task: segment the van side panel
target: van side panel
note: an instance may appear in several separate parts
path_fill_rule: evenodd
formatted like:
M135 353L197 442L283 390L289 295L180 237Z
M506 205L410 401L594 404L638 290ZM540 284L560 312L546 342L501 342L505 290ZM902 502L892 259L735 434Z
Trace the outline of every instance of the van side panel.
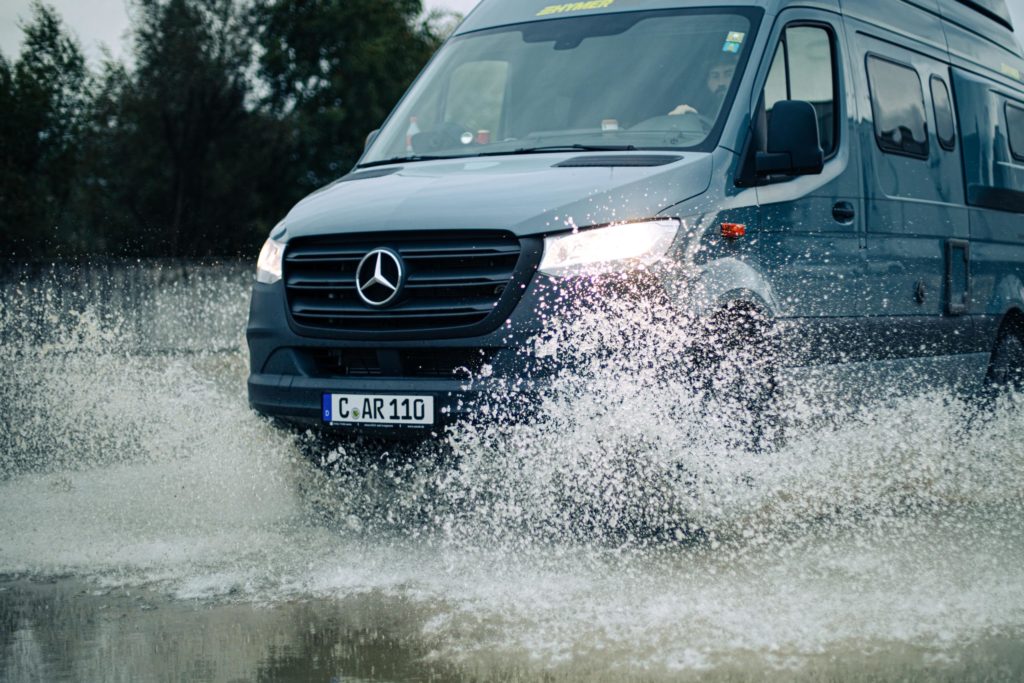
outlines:
M971 230L972 308L979 316L978 321L993 344L996 329L1003 315L1012 308L1024 308L1024 164L1014 159L1010 151L1006 130L1005 107L1008 102L1017 102L1024 106L1024 91L1014 91L996 82L961 68L953 68L954 94L961 130L963 163Z
M865 189L867 286L865 293L867 316L877 316L894 335L900 355L961 354L983 351L984 342L976 336L972 321L963 306L967 288L965 257L969 235L969 219L965 208L959 152L939 144L931 85L933 78L948 87L947 53L933 38L943 33L939 16L902 4L895 30L848 17L845 25L853 43L861 150L864 158L863 179ZM891 96L893 87L885 88L883 75L896 72L907 84L905 90L923 117L914 138L923 133L924 150L900 151L884 146L878 130L893 122L875 119L889 108L889 118L903 110L877 99ZM951 269L959 256L960 276L950 279ZM908 38L918 30L928 33L930 40Z

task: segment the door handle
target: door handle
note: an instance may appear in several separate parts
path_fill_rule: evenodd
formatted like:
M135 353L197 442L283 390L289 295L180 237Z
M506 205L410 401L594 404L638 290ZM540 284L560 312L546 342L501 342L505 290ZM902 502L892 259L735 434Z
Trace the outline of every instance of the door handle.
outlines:
M846 201L842 201L835 204L832 209L832 213L833 217L837 222L847 224L853 221L855 217L855 210L852 203Z

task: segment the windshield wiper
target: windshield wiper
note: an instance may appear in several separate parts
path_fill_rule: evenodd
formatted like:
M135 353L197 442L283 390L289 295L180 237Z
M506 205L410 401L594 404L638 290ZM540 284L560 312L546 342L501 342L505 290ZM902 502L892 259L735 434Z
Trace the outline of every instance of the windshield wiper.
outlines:
M487 152L479 154L479 156L487 156L510 155L565 151L600 151L604 152L619 151L635 151L637 148L633 145L599 145L577 144L562 144L560 145L552 145L520 148L509 151L497 152Z
M462 154L460 155L414 155L394 157L387 159L367 162L357 165L357 168L361 169L391 164L438 160L460 158L477 155Z
M359 164L357 168L362 169L391 164L474 157L514 155L564 151L599 151L603 152L624 151L636 151L636 147L632 145L598 145L576 144L562 144L555 145L518 148L513 150L451 155L412 155L395 157Z

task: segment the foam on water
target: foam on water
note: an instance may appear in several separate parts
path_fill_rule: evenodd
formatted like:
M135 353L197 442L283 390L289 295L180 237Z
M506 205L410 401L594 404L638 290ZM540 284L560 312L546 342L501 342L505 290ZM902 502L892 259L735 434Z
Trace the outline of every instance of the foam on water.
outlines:
M540 398L542 420L455 426L437 456L408 460L353 450L335 454L337 473L330 479L304 461L293 439L248 411L244 391L246 359L240 335L246 308L241 276L194 278L162 312L161 329L191 340L188 353L168 352L164 343L141 344L131 309L88 302L68 308L53 291L8 286L0 303L0 361L7 370L0 384L0 574L74 575L105 586L147 586L176 598L265 603L374 594L420 603L429 613L420 635L440 660L485 663L501 656L505 666L699 672L743 663L797 668L837 648L868 650L885 642L943 651L995 633L1018 632L1024 625L1024 409L1014 396L983 407L947 390L888 397L827 417L811 403L791 402L785 437L772 448L745 449L731 422L716 419L688 382L672 379L666 347L676 332L642 313L643 338L627 336L619 357L598 356L560 376ZM178 324L173 316L200 306L221 330L238 325L232 349L224 350L222 337L203 351L201 320ZM579 354L589 332L570 326L573 334L556 342Z

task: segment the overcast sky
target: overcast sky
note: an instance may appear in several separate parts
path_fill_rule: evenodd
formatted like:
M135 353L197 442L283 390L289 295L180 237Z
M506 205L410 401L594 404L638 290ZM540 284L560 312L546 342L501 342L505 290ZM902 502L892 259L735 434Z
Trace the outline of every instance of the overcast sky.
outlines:
M89 56L94 59L100 55L99 44L105 44L119 57L123 52L126 32L129 25L128 9L131 0L45 0L57 8L67 24L78 37ZM22 19L27 18L30 0L0 0L0 52L10 59L15 58L20 46L21 32L18 25ZM428 8L443 7L466 13L480 0L425 0L424 5ZM1024 0L1008 0L1020 36L1024 31Z
M43 0L48 4L55 7L63 18L66 24L78 37L90 58L97 58L100 54L99 44L106 44L117 56L123 53L126 33L129 25L130 0ZM21 34L19 24L29 17L30 0L0 0L0 51L9 59L13 59L20 50ZM465 13L474 7L479 0L424 0L424 6L429 9L436 8L447 8Z

